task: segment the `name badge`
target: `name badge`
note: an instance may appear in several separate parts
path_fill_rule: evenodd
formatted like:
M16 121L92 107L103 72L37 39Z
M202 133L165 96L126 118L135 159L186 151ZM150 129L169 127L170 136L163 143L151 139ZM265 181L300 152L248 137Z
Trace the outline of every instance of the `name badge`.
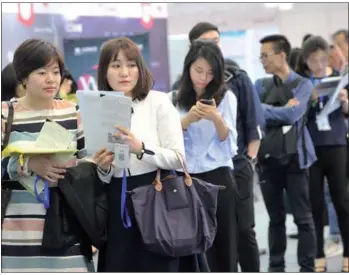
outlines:
M331 127L329 121L328 116L319 116L319 114L316 118L316 122L318 130L321 131L330 131L331 129Z
M130 151L129 146L125 144L115 143L114 146L114 159L116 167L121 168L129 168L130 166Z

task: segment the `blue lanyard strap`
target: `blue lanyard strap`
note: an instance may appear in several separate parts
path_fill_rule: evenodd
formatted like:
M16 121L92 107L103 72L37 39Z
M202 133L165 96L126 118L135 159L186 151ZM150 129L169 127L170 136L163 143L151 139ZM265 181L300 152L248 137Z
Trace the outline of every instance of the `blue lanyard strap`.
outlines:
M126 229L128 229L132 227L131 219L130 218L126 204L127 188L127 182L126 169L124 169L123 174L122 184L121 199L121 218L123 225Z
M43 199L39 194L38 195L37 184L41 178L40 176L36 176L36 178L34 184L34 192L37 200L42 203L44 204L45 209L48 209L50 206L50 194L49 185L47 180L44 181L44 188Z

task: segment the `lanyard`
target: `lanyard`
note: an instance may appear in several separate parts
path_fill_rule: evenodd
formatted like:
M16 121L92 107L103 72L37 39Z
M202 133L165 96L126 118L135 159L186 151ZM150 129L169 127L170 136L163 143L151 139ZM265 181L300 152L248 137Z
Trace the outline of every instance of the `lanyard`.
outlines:
M122 182L121 201L121 218L123 225L126 229L128 229L132 227L132 223L129 215L126 203L127 195L127 182L126 169L124 169L123 174Z
M50 193L48 181L46 179L44 182L45 185L44 186L43 199L39 194L37 188L37 184L41 178L40 176L37 176L34 183L34 191L36 198L39 202L43 203L45 207L45 209L48 209L50 206Z

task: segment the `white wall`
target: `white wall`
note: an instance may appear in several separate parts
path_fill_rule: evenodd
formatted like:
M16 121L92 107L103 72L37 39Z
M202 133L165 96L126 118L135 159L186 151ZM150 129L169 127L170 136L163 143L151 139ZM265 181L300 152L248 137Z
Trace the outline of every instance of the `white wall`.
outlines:
M307 33L311 33L323 36L329 39L329 35L339 28L348 28L348 3L295 3L294 9L287 11L279 11L275 9L266 9L262 3L214 3L174 3L168 5L168 31L169 35L176 34L186 34L197 22L204 21L208 21L217 25L222 31L261 28L271 26L279 29L282 34L286 35L294 46L299 46L303 36Z
M276 32L282 33L288 37L293 47L300 46L303 36L308 33L320 35L329 40L332 33L337 30L343 28L348 28L348 4L344 3L294 3L294 9L287 11L280 11L276 9L266 9L262 3L199 3L173 3L168 5L168 33L170 74L171 84L182 71L183 61L188 49L188 32L195 24L201 21L207 21L217 25L221 31L243 30L247 30L247 40L246 69L253 80L264 75L264 71L259 60L259 39L266 35Z
M302 38L305 33L310 33L323 36L325 39L329 40L331 35L334 32L339 29L348 28L348 6L346 3L346 8L333 11L329 10L303 12L295 14L293 13L287 13L280 17L278 21L279 28L283 34L287 35L293 46L300 46Z

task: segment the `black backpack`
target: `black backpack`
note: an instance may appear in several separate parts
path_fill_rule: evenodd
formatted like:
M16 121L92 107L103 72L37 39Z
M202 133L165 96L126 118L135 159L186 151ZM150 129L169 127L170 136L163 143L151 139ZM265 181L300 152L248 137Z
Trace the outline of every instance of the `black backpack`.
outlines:
M267 126L265 130L265 135L261 142L261 143L258 155L259 162L262 164L269 160L275 161L281 165L288 165L293 158L298 154L297 147L299 135L300 133L302 135L304 160L305 164L307 163L307 154L305 141L304 128L307 122L307 115L310 104L308 104L308 108L301 120L302 125L299 132L296 124L288 126L291 127L284 132L283 125L279 125ZM285 106L290 99L294 97L292 91L295 88L305 79L301 77L297 77L294 81L286 84L282 84L281 80L275 77L271 78L263 78L263 85L265 92L261 97L261 102L273 106Z

